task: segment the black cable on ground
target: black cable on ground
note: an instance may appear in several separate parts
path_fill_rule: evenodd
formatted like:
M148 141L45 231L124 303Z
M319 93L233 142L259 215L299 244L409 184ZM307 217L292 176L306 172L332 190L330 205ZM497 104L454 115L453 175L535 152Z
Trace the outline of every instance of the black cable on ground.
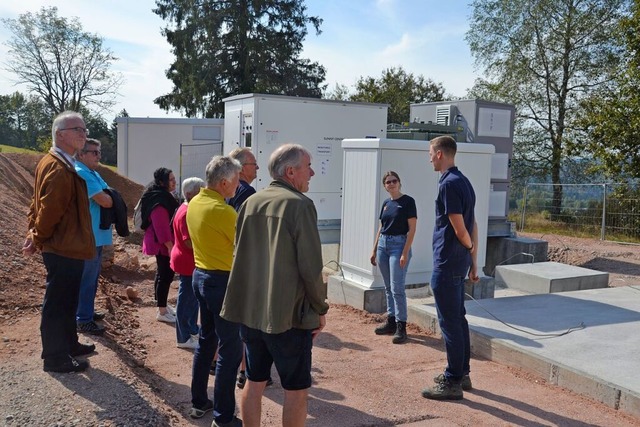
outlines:
M527 331L523 329L516 327L505 322L496 316L488 310L477 300L468 294L464 294L467 296L477 304L481 308L488 314L496 320L506 326L510 328L533 336L540 337L558 337L569 334L569 333L586 328L586 326L583 321L579 325L568 328L566 331L560 333L550 334L543 334Z

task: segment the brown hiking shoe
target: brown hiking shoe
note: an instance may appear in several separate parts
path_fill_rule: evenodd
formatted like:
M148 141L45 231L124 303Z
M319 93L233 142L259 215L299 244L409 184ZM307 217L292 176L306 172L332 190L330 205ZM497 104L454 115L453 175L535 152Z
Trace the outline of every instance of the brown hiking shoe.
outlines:
M427 388L422 391L422 397L433 400L459 400L463 399L463 392L460 384L454 383L450 381L446 380L440 383L436 383L434 387L430 388Z

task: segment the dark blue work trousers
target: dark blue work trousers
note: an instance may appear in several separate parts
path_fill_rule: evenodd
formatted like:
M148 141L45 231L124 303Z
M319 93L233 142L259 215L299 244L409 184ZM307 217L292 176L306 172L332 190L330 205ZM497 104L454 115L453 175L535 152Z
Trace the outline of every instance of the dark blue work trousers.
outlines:
M214 418L218 424L228 423L233 419L235 411L235 387L237 371L241 361L243 348L239 333L239 324L228 321L220 317L220 313L225 295L229 276L229 272L216 272L196 268L192 277L193 289L199 304L201 325L199 344L194 354L191 389L193 407L203 408L208 401L207 388L210 369L217 347L218 353L214 383Z
M454 382L460 382L464 375L469 374L470 368L470 341L469 330L464 303L465 290L464 283L468 268L462 272L458 271L434 269L432 276L431 286L435 299L439 324L445 344L448 365L444 373L446 377Z

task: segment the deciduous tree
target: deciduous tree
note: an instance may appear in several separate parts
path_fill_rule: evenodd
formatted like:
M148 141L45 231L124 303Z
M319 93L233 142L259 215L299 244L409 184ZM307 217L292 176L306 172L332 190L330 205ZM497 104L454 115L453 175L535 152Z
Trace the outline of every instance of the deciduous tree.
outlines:
M175 85L171 93L158 97L154 102L165 110L183 111L187 116L213 117L224 112L222 99L229 96L246 93L260 93L315 97L321 96L325 74L324 67L307 59L300 58L302 43L307 34L307 25L311 25L320 35L321 18L307 15L304 0L206 0L195 2L191 0L157 0L154 12L169 23L162 32L173 49L175 60L165 74Z
M416 76L412 73L408 73L401 67L393 67L383 71L379 79L372 77L360 77L356 84L355 93L348 98L352 101L383 103L389 104L387 123L400 123L410 121L410 103L417 103L443 101L445 91L441 83L437 83L421 75ZM337 86L336 90L341 87Z
M584 108L580 123L585 128L587 135L584 146L584 152L589 156L596 158L600 167L608 176L617 181L624 181L630 178L640 178L640 4L634 3L632 15L622 20L619 31L616 36L624 47L623 61L620 68L609 68L614 84L605 87L583 102L582 107Z
M516 127L521 133L516 136L515 156L550 173L552 184L560 184L562 159L577 140L575 123L580 101L595 90L608 82L610 75L606 70L616 64L619 59L619 47L611 37L621 17L627 13L630 0L475 0L472 4L470 28L466 37L475 60L486 76L479 84L490 92L493 99L515 104L517 113ZM561 212L562 186L556 185L554 189L553 215Z
M18 91L10 95L0 95L0 140L4 144L25 148L34 149L38 149L42 139L51 139L51 118L47 111L46 105L35 96L26 96Z
M110 70L112 64L117 58L104 45L101 37L84 31L78 19L59 17L57 7L44 7L37 13L25 13L17 19L2 19L12 36L7 43L9 51L6 63L7 69L16 76L16 83L25 84L29 91L42 99L46 104L53 115L65 110L79 111L81 106L95 107L97 111L102 111L112 106L122 79L120 75Z

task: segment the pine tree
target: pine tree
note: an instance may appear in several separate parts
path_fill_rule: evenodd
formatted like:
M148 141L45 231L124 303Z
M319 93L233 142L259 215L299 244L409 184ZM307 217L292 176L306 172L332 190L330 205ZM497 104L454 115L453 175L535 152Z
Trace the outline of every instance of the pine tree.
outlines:
M172 91L155 99L155 103L165 110L183 111L188 117L213 117L224 112L222 98L245 93L260 93L312 97L321 97L326 70L319 64L300 57L303 41L307 34L307 24L311 24L319 35L322 20L317 17L307 16L303 0L204 0L197 2L190 0L157 0L154 12L170 23L162 32L173 49L175 60L165 74L175 84Z

